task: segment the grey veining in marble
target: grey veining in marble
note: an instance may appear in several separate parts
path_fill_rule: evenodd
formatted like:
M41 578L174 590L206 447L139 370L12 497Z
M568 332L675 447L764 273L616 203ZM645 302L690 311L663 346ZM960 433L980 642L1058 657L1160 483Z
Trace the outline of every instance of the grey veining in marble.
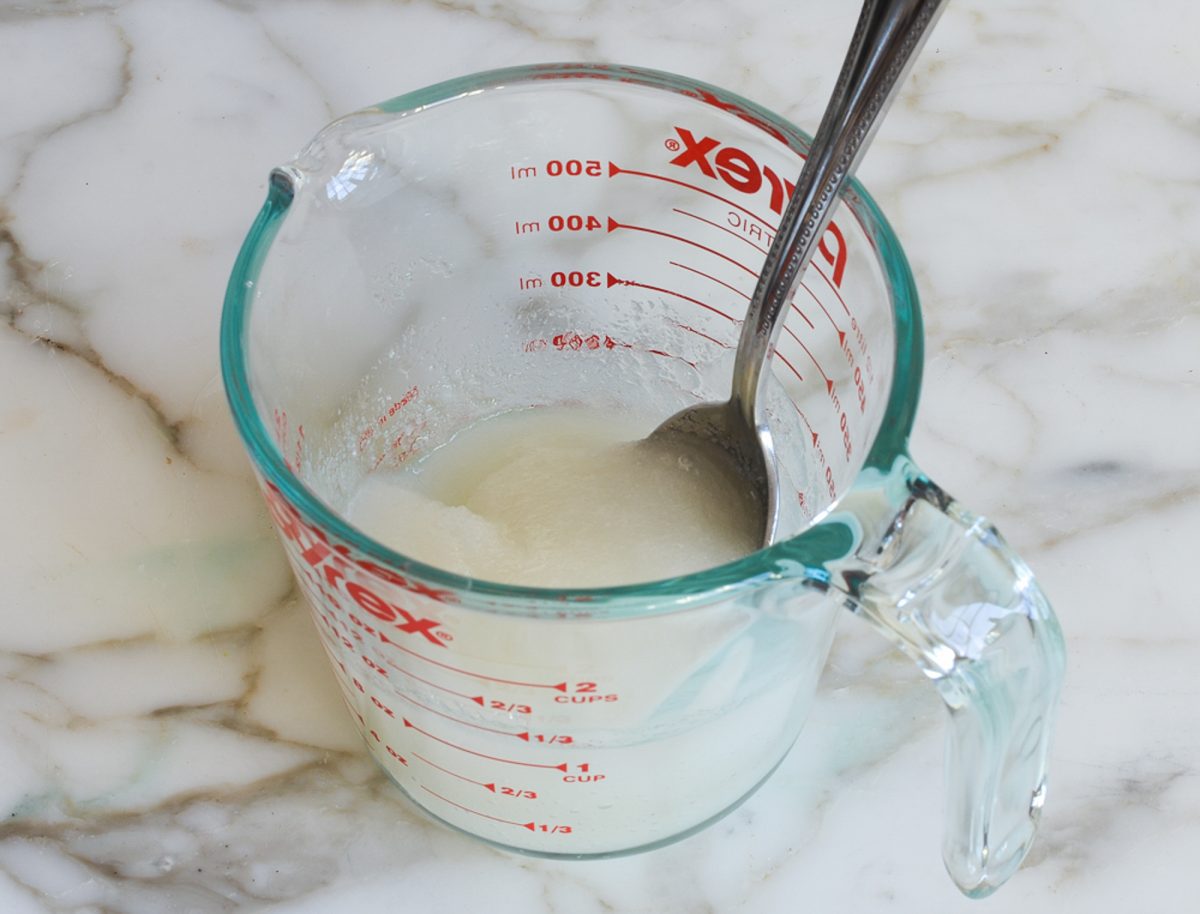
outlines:
M1200 7L1178 0L1157 4L952 2L861 171L906 246L923 297L929 350L914 452L934 479L997 522L1038 573L1061 616L1071 651L1042 835L1023 870L990 901L959 897L939 861L942 713L917 672L862 626L843 624L806 734L770 782L737 812L697 837L648 855L583 865L505 856L425 821L385 782L360 749L269 525L226 410L218 374L216 333L225 280L269 174L333 116L466 71L563 58L628 62L682 72L737 91L811 128L823 107L858 5L771 0L442 2L3 0L0 10L0 912L162 914L260 910L287 912L839 912L1195 910L1194 862L1200 853L1200 622L1190 578L1200 540L1200 100L1195 57Z

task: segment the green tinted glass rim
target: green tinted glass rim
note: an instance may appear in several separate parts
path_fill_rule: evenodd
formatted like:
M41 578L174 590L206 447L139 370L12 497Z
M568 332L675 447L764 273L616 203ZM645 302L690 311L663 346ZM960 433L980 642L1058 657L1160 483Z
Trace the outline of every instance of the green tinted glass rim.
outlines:
M791 538L727 564L685 576L618 587L555 589L515 586L462 576L408 557L363 534L325 504L289 470L255 407L249 383L245 344L256 284L265 258L292 201L292 184L279 170L272 175L267 198L252 225L236 259L226 291L220 331L220 350L224 385L235 423L258 473L300 511L305 520L373 560L438 586L489 600L496 608L545 600L576 605L593 613L601 607L619 610L624 603L642 613L655 606L678 607L782 577L825 578L824 563L843 556L854 538L838 520L825 519ZM923 336L919 303L910 267L893 230L875 202L856 179L851 179L843 192L845 201L875 246L892 298L895 339L895 367L884 417L862 468L889 473L906 453L918 399L923 361ZM351 118L383 113L407 116L466 95L523 84L585 79L616 81L677 93L705 102L734 108L739 115L784 139L796 151L806 151L811 137L794 125L749 100L709 84L662 71L629 66L563 63L497 69L449 80L395 98L347 116Z

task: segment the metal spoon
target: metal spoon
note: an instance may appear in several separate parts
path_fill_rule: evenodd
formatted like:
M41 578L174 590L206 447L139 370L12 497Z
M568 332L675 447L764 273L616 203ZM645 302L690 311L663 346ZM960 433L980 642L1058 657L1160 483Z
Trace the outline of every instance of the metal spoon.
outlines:
M788 305L830 219L838 193L861 157L946 0L866 0L837 82L761 272L742 327L735 358L730 400L698 404L673 415L651 433L649 442L713 454L750 485L754 507L760 510L764 545L770 545L776 535L779 516L778 475L774 443L766 418L758 409L766 360L770 357Z

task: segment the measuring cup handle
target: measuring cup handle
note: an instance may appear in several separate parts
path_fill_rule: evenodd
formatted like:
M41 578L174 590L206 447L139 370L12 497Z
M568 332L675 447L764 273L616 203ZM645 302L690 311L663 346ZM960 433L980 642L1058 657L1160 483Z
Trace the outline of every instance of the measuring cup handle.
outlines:
M936 685L950 716L946 755L946 813L943 852L947 870L963 892L972 897L987 896L1015 872L1032 844L1045 795L1047 762L1053 718L1065 666L1065 649L1057 619L1027 566L986 519L970 513L910 464L889 476L888 511L875 512L874 530L866 529L852 567L840 571L834 583L849 595L849 605L914 659Z

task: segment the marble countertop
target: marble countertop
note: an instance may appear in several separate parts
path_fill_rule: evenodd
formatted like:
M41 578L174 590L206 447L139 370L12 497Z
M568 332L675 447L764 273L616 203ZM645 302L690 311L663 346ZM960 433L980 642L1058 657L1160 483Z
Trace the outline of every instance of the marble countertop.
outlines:
M333 116L466 71L548 60L618 61L675 70L738 91L812 129L826 100L858 4L769 0L441 2L5 0L0 4L0 821L0 910L8 914L279 912L866 912L1195 910L1194 867L1200 852L1200 623L1189 575L1200 539L1200 87L1196 63L1197 5L954 0L860 172L903 239L923 297L928 334L927 383L912 449L932 477L997 523L1038 572L1069 637L1069 665L1041 837L1022 871L992 899L974 903L958 895L940 862L942 711L918 672L865 627L845 619L801 744L750 802L704 833L657 852L607 862L561 863L507 856L428 823L375 771L350 727L271 530L228 415L218 374L217 329L225 282L236 250L264 194L266 175Z

